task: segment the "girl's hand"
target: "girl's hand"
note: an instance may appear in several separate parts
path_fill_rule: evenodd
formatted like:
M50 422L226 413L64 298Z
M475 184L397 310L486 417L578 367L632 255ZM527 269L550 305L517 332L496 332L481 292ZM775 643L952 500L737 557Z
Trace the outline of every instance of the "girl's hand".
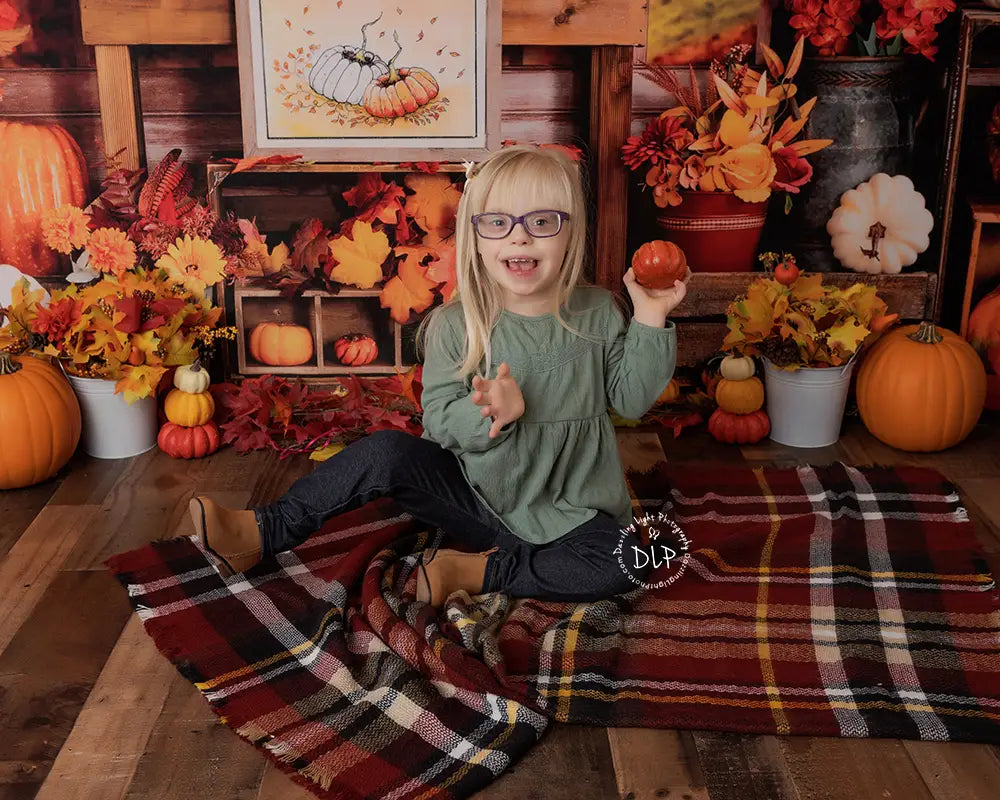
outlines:
M673 287L662 289L650 289L639 284L634 274L634 270L630 267L623 277L623 281L632 300L635 316L659 319L661 317L665 319L683 300L687 292L687 283L692 273L689 267L683 281L676 280Z
M492 416L494 421L489 432L489 438L495 438L503 426L523 416L525 407L522 393L514 378L510 376L509 365L504 361L497 369L496 378L491 380L475 375L472 380L472 385L475 390L471 396L473 402L482 406L481 413L483 417Z

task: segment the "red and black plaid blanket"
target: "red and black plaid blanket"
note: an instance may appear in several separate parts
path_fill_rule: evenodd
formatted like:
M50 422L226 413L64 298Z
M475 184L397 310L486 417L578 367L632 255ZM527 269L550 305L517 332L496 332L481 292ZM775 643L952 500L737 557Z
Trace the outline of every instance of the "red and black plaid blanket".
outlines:
M198 687L221 718L322 798L466 797L490 783L534 745L551 720L598 725L709 729L740 732L1000 742L1000 602L956 488L929 469L829 467L695 469L661 464L646 473L627 475L639 510L675 519L689 543L687 557L655 569L646 579L675 578L596 603L560 603L456 593L441 615L414 600L416 558L442 538L383 498L338 518L299 548L226 583L209 564L195 541L186 538L155 543L108 560L160 650Z

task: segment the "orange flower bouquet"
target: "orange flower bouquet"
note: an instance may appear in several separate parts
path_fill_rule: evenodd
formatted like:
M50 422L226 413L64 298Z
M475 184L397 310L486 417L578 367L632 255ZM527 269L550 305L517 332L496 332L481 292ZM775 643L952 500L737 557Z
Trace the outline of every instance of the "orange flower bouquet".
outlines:
M206 286L217 283L237 268L247 248L236 219L221 220L187 194L193 183L185 168L177 164L179 151L171 151L140 189L139 172L113 168L105 179L103 193L86 209L64 205L46 212L42 218L43 241L60 253L75 255L70 287L54 290L46 303L43 290L32 291L24 279L13 290L11 307L0 309L0 349L17 352L30 349L58 358L68 374L116 380L116 389L129 403L152 395L169 368L194 362L199 347L209 348L217 338L233 338L236 329L216 327L222 312L205 297Z
M731 192L745 202L765 202L775 190L786 192L786 212L790 207L790 197L812 178L812 168L805 157L832 144L830 139L797 140L817 99L813 98L800 104L794 79L802 60L804 40L800 39L786 65L773 50L762 44L767 70L757 73L745 63L751 48L744 44L731 47L723 61L712 61L710 87L702 91L691 68L689 86L684 88L668 66L645 64L651 79L674 97L678 104L649 122L641 136L631 136L621 150L624 162L633 171L645 169L645 185L652 188L653 202L661 208L682 204L684 191Z

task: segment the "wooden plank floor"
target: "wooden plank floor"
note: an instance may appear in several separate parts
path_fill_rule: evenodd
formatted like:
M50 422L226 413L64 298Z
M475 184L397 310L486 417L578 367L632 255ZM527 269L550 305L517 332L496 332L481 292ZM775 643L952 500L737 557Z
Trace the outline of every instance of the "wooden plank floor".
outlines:
M194 533L186 513L187 500L197 490L238 506L270 501L313 465L304 458L283 461L263 452L240 458L230 449L198 462L176 462L155 451L128 460L101 461L79 456L54 481L0 495L0 800L305 800L310 796L216 719L199 693L154 649L119 586L101 564L108 555L157 539ZM902 798L909 800L993 800L1000 795L1000 747L903 741L735 735L727 733L553 725L529 754L477 797L490 800L512 798L726 800ZM960 486L995 574L1000 574L1000 414L986 417L965 443L941 454L903 454L872 439L857 419L848 417L841 442L825 449L797 450L767 442L741 449L716 443L700 428L677 438L655 428L619 429L624 462L637 466L664 458L679 464L747 463L786 466L802 463L913 464L935 467Z

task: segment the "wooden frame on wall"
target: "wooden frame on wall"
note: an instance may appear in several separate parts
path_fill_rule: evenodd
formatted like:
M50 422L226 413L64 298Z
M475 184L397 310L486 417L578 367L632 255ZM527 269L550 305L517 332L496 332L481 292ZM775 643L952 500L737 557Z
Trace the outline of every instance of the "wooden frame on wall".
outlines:
M416 161L450 161L481 158L500 146L501 14L499 0L475 0L455 6L451 0L423 0L418 4L400 4L393 0L373 0L365 4L316 4L292 6L272 0L236 0L236 17L244 149L246 157L298 153L308 160L327 162Z

